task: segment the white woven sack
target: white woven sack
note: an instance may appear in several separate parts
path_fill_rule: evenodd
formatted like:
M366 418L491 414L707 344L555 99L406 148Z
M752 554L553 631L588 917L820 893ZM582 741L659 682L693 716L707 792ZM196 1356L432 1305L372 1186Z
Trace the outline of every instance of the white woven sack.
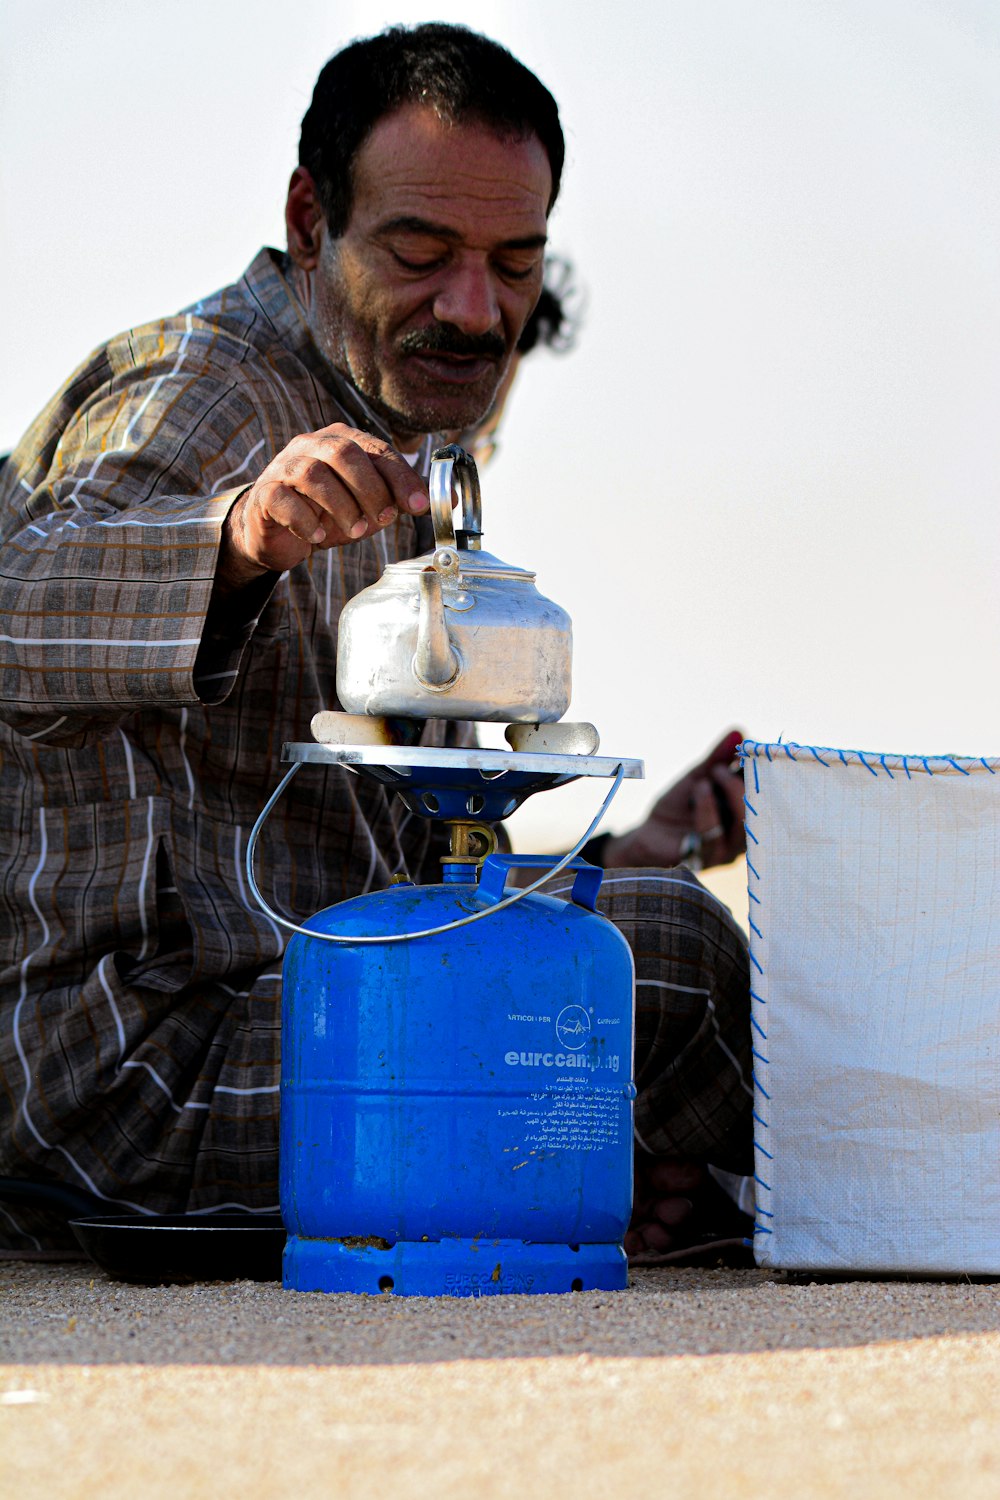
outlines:
M1000 774L1000 760L883 755L747 741L742 751L746 781L755 1085L757 1223L754 1248L759 1265L791 1269L1000 1274Z

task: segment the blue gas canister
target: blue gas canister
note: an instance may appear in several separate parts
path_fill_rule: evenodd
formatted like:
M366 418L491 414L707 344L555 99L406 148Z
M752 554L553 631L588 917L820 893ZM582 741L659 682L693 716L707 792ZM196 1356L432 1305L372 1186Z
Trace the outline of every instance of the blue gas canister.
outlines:
M577 859L570 900L529 893L512 905L501 905L510 868L539 861L492 854L477 879L468 865L446 865L444 883L420 887L404 883L330 907L308 921L310 933L337 932L339 943L300 933L290 940L284 964L280 1148L281 1209L288 1232L284 1263L284 1286L304 1290L470 1295L625 1287L627 1271L622 1241L631 1209L634 963L626 940L594 907L603 872ZM448 933L398 940L484 911L483 917ZM351 934L395 940L352 944Z

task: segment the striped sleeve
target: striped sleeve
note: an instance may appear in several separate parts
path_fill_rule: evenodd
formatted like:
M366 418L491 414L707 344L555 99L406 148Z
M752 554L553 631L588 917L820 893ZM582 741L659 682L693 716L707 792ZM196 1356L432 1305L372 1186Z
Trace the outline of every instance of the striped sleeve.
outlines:
M102 734L140 707L199 702L194 674L214 579L222 523L232 503L270 458L261 421L237 380L225 377L197 346L172 334L159 359L137 376L115 368L77 407L53 451L27 437L5 473L0 566L0 695L3 717L19 734L51 744L82 744ZM228 655L230 679L238 663L239 647ZM216 683L208 698L225 695ZM51 431L52 413L39 421Z

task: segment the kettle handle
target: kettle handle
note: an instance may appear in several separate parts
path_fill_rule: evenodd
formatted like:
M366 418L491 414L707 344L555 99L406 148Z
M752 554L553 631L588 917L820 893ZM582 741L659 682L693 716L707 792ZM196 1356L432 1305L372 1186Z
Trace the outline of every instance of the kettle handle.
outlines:
M482 533L481 494L476 463L470 454L457 444L449 444L433 451L430 469L430 508L436 546L472 550L480 550ZM462 527L455 531L452 513L452 502L456 487L462 506Z

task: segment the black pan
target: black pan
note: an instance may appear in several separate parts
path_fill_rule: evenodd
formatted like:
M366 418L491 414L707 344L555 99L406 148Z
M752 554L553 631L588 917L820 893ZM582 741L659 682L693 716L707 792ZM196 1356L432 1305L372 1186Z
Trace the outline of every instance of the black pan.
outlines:
M279 1214L224 1213L147 1218L136 1215L106 1215L106 1203L95 1195L63 1183L0 1177L0 1200L46 1209L67 1221L85 1254L115 1279L146 1285L223 1279L280 1280L285 1231Z
M149 1220L132 1216L98 1216L71 1220L68 1224L85 1253L113 1279L147 1285L214 1280L280 1281L282 1273L282 1254L287 1234L279 1215L215 1214L203 1216L164 1216Z

